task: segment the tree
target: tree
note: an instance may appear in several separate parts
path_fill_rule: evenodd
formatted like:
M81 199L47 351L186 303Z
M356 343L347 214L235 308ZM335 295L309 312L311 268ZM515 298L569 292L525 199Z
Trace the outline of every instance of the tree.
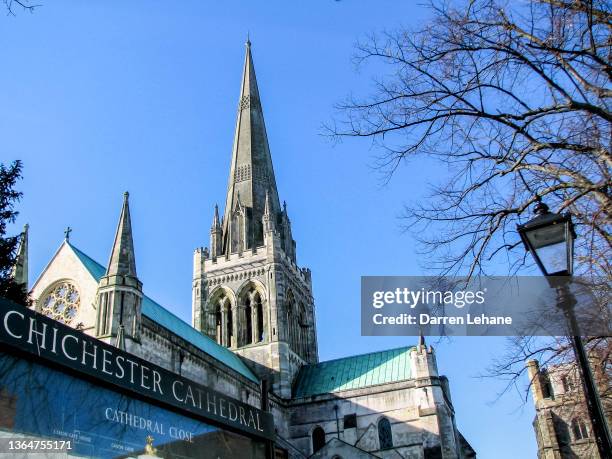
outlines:
M435 183L428 201L408 204L404 214L406 228L414 234L430 265L440 274L486 275L502 265L515 275L528 261L515 227L532 217L531 206L540 198L557 212L571 212L577 229L576 264L580 274L612 280L611 182L612 6L607 0L535 0L524 2L494 0L430 3L431 21L417 30L400 29L370 36L357 45L356 63L363 66L372 61L386 65L387 76L376 81L372 95L361 98L351 97L338 106L341 116L327 127L331 135L338 137L363 137L371 139L381 152L377 164L389 179L405 161L424 155L441 161L448 171L444 183ZM532 338L518 339L492 372L497 375L504 374L514 381L523 372L525 359L563 360L569 357L564 341L544 344Z
M33 4L30 0L3 0L8 15L16 16L16 9L32 12L41 5L37 4Z
M22 165L21 161L17 160L7 166L0 164L0 296L14 301L21 304L27 304L27 293L23 285L18 284L13 280L12 271L16 261L16 254L20 238L20 236L7 236L7 225L14 222L18 214L14 209L15 203L20 200L22 193L15 190L15 184L21 177Z

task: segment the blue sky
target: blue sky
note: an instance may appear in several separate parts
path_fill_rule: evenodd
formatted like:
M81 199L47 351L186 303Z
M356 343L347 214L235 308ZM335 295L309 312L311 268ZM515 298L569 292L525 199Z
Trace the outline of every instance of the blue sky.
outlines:
M0 161L22 158L25 168L18 226L30 223L30 277L34 280L62 241L65 226L73 227L71 242L99 261L106 264L124 191L129 189L138 269L146 293L190 322L192 255L194 248L207 245L214 204L224 202L246 35L249 31L280 195L287 203L297 245L299 265L312 268L320 352L322 360L415 343L415 337L375 338L359 336L359 288L361 275L417 275L427 260L416 255L411 237L401 232L398 216L408 199L424 199L428 185L444 175L436 164L412 162L404 166L387 186L372 167L376 152L367 140L342 142L336 146L322 135L321 124L332 117L334 104L350 93L367 94L371 88L368 73L356 71L351 59L354 43L366 33L404 25L417 26L427 19L427 12L414 2L380 1L250 2L70 1L46 1L34 14L20 13L16 17L0 16L0 38L3 50L0 77ZM501 338L464 338L437 344L438 366L450 379L458 426L482 458L536 458L531 399L524 407L520 395L512 393L493 404L504 383L477 378L504 348Z

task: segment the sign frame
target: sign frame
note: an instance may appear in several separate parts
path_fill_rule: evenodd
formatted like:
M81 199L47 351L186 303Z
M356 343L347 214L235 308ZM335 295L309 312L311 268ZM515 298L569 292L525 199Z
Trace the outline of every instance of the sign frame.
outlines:
M235 399L115 347L73 328L47 317L22 305L0 298L0 342L2 348L9 347L12 353L27 358L34 358L49 367L65 371L99 385L176 412L255 439L275 440L274 420L272 414Z

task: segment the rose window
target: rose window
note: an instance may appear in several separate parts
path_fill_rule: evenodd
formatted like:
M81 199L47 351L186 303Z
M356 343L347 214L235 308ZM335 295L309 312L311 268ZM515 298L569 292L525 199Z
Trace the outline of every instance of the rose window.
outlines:
M69 324L76 316L78 312L80 303L80 296L75 286L68 282L61 282L54 287L45 297L42 304L42 312L47 316L64 323Z

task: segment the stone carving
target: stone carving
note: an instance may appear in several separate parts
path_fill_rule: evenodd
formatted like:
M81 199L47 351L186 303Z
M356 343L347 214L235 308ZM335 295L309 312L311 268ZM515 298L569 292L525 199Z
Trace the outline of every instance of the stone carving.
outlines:
M239 104L239 110L242 111L242 110L251 108L251 106L254 108L260 108L260 103L259 99L255 96L251 95L245 95L241 97Z

